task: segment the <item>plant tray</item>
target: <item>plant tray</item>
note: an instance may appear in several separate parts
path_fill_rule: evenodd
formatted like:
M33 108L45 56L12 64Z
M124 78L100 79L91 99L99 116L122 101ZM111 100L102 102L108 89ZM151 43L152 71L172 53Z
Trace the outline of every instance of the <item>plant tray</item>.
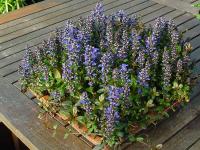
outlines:
M82 125L79 125L77 120L76 122L76 120L72 122L69 121L69 118L59 113L54 114L56 115L64 121L66 121L68 123L79 133L92 143L92 144L97 145L101 144L103 137L102 137L98 135L92 134L88 134L88 130L86 126ZM48 100L49 96L47 95L41 96L37 94L37 93L30 89L29 89L44 106L48 107L49 105ZM141 128L137 123L133 123L132 128L130 130L131 133L136 134L146 129ZM172 108L170 107L177 108L180 106L180 102L179 101L175 101L172 106L165 109L165 112L168 112L172 110ZM154 123L153 122L149 122L148 126L149 126ZM154 116L156 114L152 112L150 115ZM162 121L162 119L156 121L160 122Z

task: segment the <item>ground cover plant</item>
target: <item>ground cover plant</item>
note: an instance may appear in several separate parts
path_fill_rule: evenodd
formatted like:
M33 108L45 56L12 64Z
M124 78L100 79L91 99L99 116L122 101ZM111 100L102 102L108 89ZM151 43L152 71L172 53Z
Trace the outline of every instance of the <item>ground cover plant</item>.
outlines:
M102 4L99 2L89 16L80 19L75 22L68 20L64 29L57 30L47 41L43 41L42 46L32 49L27 47L23 58L19 67L19 72L21 76L22 91L29 89L34 91L39 95L48 95L48 107L43 107L52 113L59 113L68 117L70 121L77 120L80 125L85 125L88 129L88 133L98 135L103 137L102 143L112 147L121 143L125 140L132 141L139 141L142 139L137 137L135 127L144 128L168 115L168 109L174 109L177 104L183 104L189 101L189 95L191 87L190 82L190 77L192 66L189 56L191 49L191 45L181 39L181 35L177 30L173 21L167 21L163 18L158 18L152 26L145 27L138 17L133 16L129 18L123 10L119 11L111 15L105 16Z

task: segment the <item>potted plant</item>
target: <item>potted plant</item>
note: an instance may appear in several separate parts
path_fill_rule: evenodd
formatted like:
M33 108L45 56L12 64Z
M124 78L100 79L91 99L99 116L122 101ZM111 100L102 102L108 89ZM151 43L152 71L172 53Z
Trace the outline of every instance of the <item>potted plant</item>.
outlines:
M109 16L105 16L102 4L98 3L90 15L85 18L81 18L76 22L67 21L64 29L59 29L50 37L48 41L44 41L41 46L34 49L26 48L24 56L19 67L19 72L21 76L22 91L30 90L33 91L43 104L43 108L50 112L60 116L67 121L87 138L95 144L107 145L112 147L126 141L137 141L142 140L136 135L140 130L168 115L169 111L186 102L189 102L189 94L191 89L190 76L192 67L189 55L191 48L190 44L182 40L181 35L178 31L173 21L167 21L163 18L158 18L155 22L153 26L145 27L138 17L133 16L129 18L122 10Z

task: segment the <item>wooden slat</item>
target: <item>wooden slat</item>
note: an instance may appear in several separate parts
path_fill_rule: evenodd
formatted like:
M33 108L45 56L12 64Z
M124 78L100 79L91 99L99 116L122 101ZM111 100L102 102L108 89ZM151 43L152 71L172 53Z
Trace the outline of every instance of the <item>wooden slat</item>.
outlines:
M176 147L176 150L184 150L188 148L193 143L198 139L200 138L200 114L199 112L199 116L195 119L192 121L186 126L178 133L168 141L164 144L163 150L174 150ZM176 146L177 145L179 146Z
M38 113L40 110L36 105L25 96L21 93L13 86L8 83L1 78L0 79L0 86L1 90L0 101L0 119L18 138L26 145L31 149L33 149L64 150L68 149L71 150L80 150L80 146L83 149L90 149L90 147L80 140L75 136L71 134L70 134L68 138L66 139L63 138L66 131L65 127L59 126L57 130L55 137L52 137L53 133L53 130L47 128L42 120L38 119ZM48 119L51 123L51 128L52 126L52 122L57 122L53 119L50 118Z
M186 34L185 32L185 38L188 38L192 39L198 36L199 34L200 36L200 25L197 26L193 28L188 31L187 32ZM199 21L198 22L199 24ZM198 45L199 45L199 44L198 43ZM194 45L193 44L193 46L194 46Z
M28 34L23 35L12 40L1 43L0 50L1 51L21 43L26 42L34 38L37 38L42 35L47 34L55 30L55 28L62 28L60 27L64 26L64 22L68 19L70 19L72 20L81 16L83 16L87 15L90 11L92 9L95 7L96 3L99 0L93 0L94 2L93 4L89 5L88 5L87 1L83 3L81 3L81 5L77 5L76 9L75 6L69 9L69 13L62 15L62 20L53 18L50 20L52 23L51 25L47 23L50 21L43 23L47 26L45 28L41 28L38 30L35 29L33 25L30 29L31 31L31 29L35 30L35 31L27 33ZM117 1L115 0L104 0L105 7L107 8L107 4L109 4L112 2ZM108 6L108 7L112 7L112 4ZM10 38L14 38L10 35L9 33ZM16 37L16 35L13 36ZM82 6L82 9L81 7ZM83 7L84 6L86 7Z
M68 12L69 13L66 13L56 17L57 18L52 18L48 20L34 25L23 29L7 35L3 37L0 37L0 43L6 42L8 41L24 35L29 34L40 29L42 29L51 25L55 24L56 22L60 22L66 20L67 18L71 18L72 16L76 16L80 14L80 10L78 8L81 8L81 11L86 12L96 5L96 3L99 1L97 0L89 1L87 1L78 5L78 7L77 9L77 5L75 6L69 7Z
M11 54L8 52L11 52L12 53L18 50L22 51L24 47L24 44L23 43L21 44L16 47L11 48L6 50L4 54L4 52L0 52L4 55L2 57L5 59L2 59L0 62L0 68L2 67L6 67L4 66L10 64L10 62L18 60L20 60L22 56L23 52L21 52L11 56L12 57L7 57L6 56ZM46 38L44 37L39 37L36 39L29 42L31 43L28 43L30 46L37 41L39 42L35 44L37 44L42 41L42 39ZM15 70L16 69L15 67L17 66L14 66ZM6 72L6 74L8 73L10 72ZM140 7L135 6L138 8ZM139 2L139 0L136 1ZM134 2L136 2L135 0ZM142 6L141 8L143 8ZM5 58L3 57L5 57L7 58Z
M200 39L200 36L199 36L195 38L190 41L190 42L192 45L194 49L196 49L200 47L199 43Z
M128 9L126 9L125 13L126 12L130 15L131 15L137 12L141 11L145 9L147 9L151 7L155 7L153 6L157 4L156 3L151 1L145 1L145 2L138 5L133 6L135 7L131 7ZM145 13L140 13L141 15L145 15Z
M5 76L7 80L8 78L8 80L11 84L17 82L19 80L20 76L18 73L18 71L14 72L6 76Z
M196 62L200 61L200 48L197 49L191 53L191 58Z
M178 26L196 17L194 17L194 16L188 13L185 14L178 17L174 20L176 25Z
M188 149L189 150L199 150L200 146L200 139L193 145L191 145L193 146Z
M62 3L53 7L46 9L40 11L36 13L30 14L26 16L13 20L10 21L6 23L0 24L0 33L1 31L1 30L6 29L10 27L16 26L17 25L22 24L28 21L31 21L42 16L46 16L44 15L55 12L59 10L65 9L65 8L70 6L70 4L75 3L73 4L80 3L78 2L82 0L75 0L71 1L71 0L68 3L67 1L64 3Z
M174 11L176 10L168 7L165 7L148 15L144 17L143 16L141 20L145 23L149 22L156 19L158 17L160 17L170 12Z
M60 0L58 1L54 0L48 1L50 0L45 0L47 1L40 2L36 4L30 5L26 7L19 9L13 12L10 12L6 14L1 15L0 18L0 24L1 24L17 19L25 16L31 14L38 12L42 10L50 8L60 4L66 2L66 0Z
M195 27L200 24L200 21L195 18L192 19L186 22L182 25L178 27L179 30L184 32L190 30L190 29ZM187 36L188 35L184 36L187 37Z
M194 14L198 14L198 11L200 11L196 8L192 7L189 3L185 2L181 2L178 0L152 0L156 2L170 7L173 8L180 10L183 10L190 13Z
M55 11L54 11L50 13L48 13L40 17L34 18L33 19L32 15L29 16L29 20L25 22L15 25L11 27L7 27L6 29L2 30L0 30L0 37L7 35L20 30L34 25L45 21L50 19L58 17L63 14L65 14L69 12L68 8L71 7L73 7L76 3L77 5L81 2L84 2L84 0L73 0L73 1L66 3L62 4L64 5L58 5L61 6L65 6L64 8L60 9L59 9L60 7L56 8L59 10ZM55 8L54 6L53 8ZM47 10L49 10L48 8ZM37 12L36 14L38 14Z
M165 7L165 6L159 4L155 4L155 5L149 7L133 13L136 14L140 16L145 16L151 13L157 11L155 10L159 10Z
M163 17L167 20L173 20L178 17L185 14L183 11L176 10L171 12L170 12L162 16ZM154 24L154 20L151 21L146 24L154 25L152 24Z

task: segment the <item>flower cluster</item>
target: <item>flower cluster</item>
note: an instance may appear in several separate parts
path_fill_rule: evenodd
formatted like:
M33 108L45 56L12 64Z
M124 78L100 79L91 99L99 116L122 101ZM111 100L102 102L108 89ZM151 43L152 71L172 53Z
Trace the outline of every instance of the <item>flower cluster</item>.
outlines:
M89 115L92 111L91 103L86 92L83 92L80 98L80 103L85 111L86 111L87 115Z
M183 41L173 21L168 21L163 18L158 18L152 26L145 27L141 21L135 16L130 17L122 10L110 15L105 15L102 3L98 3L95 9L85 18L80 18L77 22L67 21L65 27L56 31L50 39L43 42L41 46L34 49L26 48L24 56L20 64L19 71L24 87L30 88L41 94L46 94L52 98L48 101L55 100L50 104L53 108L55 101L60 103L55 106L56 110L61 109L67 112L70 118L81 118L93 134L98 134L104 137L103 141L111 146L117 143L123 138L130 137L129 130L134 123L143 124L152 122L150 114L159 114L158 118L162 115L166 114L165 110L168 106L173 105L175 100L182 102L188 101L190 86L189 82L191 70L191 62L189 57L191 49L190 44Z

